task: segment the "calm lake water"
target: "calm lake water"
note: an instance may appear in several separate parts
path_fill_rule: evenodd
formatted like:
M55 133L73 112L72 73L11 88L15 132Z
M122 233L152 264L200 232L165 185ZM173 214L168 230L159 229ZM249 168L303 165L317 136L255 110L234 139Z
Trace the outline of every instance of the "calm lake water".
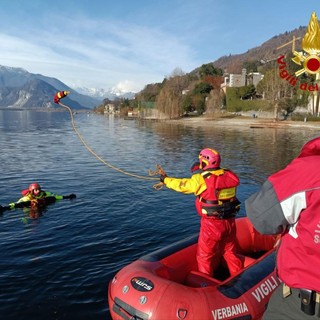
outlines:
M282 168L299 153L301 146L308 140L316 136L317 131L309 129L253 129L241 127L221 127L199 128L182 125L151 122L130 121L111 116L102 116L82 113L75 115L75 123L83 138L90 148L105 161L126 173L119 172L100 162L85 148L72 128L69 112L0 111L0 147L1 193L0 204L5 205L20 198L21 190L27 188L30 182L38 181L45 190L64 195L76 193L78 199L61 201L49 206L41 217L33 218L20 209L3 213L0 217L0 319L13 320L25 319L32 320L54 319L83 320L105 320L110 318L107 297L107 287L114 274L125 265L145 254L188 236L198 231L199 219L194 210L194 195L184 195L164 189L157 191L151 187L158 181L148 180L148 169L154 170L156 164L161 164L170 176L190 177L190 167L203 147L214 147L222 153L222 166L232 168L242 180L237 194L242 202L251 194L256 191L268 175ZM143 178L133 177L124 173L135 174ZM245 214L243 207L240 215Z

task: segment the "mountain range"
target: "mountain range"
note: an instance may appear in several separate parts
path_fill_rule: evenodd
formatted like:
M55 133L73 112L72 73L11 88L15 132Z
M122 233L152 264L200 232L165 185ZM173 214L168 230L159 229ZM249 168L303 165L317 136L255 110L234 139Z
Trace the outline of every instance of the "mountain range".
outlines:
M112 88L114 89L107 90L100 88L99 89L95 88L78 87L74 89L78 92L78 93L92 97L100 100L105 99L114 100L118 98L122 98L131 99L135 96L136 93L132 92L125 92Z
M67 90L72 92L72 99L67 97L63 100L74 109L88 109L92 108L100 103L100 100L78 93L57 79L44 76L40 74L33 74L21 68L17 68L2 66L0 66L0 108L22 108L27 109L52 108L57 105L52 100L57 91Z
M134 93L130 92L126 93L120 92L106 91L102 89L97 89L81 88L73 89L57 79L38 74L29 73L26 69L3 66L0 65L0 108L47 109L56 106L52 99L57 91L67 90L73 93L66 97L63 101L74 109L91 109L100 104L103 99L107 98L113 100L120 97L131 99L134 97ZM234 55L224 56L213 62L212 63L214 67L219 68L229 73L240 73L245 62L258 61L262 64L275 59L282 54L286 54L292 52L294 44L298 47L308 28L300 26L298 29L275 36L261 45L247 51L246 53Z

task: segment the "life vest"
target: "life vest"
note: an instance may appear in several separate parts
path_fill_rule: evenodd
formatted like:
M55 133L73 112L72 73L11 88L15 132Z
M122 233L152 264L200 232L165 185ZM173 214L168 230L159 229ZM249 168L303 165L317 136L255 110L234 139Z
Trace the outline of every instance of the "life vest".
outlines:
M31 201L30 202L31 207L34 207L38 205L44 205L45 203L45 199L48 193L42 190L38 196L35 196L27 189L21 191L23 197L19 199L18 203L21 202Z
M219 169L209 171L205 171L201 174L205 181L207 188L196 200L196 205L197 211L200 216L211 217L222 219L228 219L236 216L240 208L240 202L236 196L236 188L239 184L239 179L232 171L225 169Z

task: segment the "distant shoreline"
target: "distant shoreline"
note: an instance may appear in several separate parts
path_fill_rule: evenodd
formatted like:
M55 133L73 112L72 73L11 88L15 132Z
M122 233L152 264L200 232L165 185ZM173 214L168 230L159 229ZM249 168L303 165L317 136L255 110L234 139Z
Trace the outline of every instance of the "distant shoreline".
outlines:
M132 120L136 119L146 121L154 121L185 125L197 127L203 127L218 126L231 127L238 126L255 129L256 128L275 128L284 129L289 128L320 130L320 121L293 121L289 120L279 121L275 121L268 113L267 117L260 116L256 118L245 116L224 117L208 118L204 116L190 116L172 120L147 118L129 117L125 117L124 119ZM49 112L67 112L64 108L59 107L46 109L32 109L0 107L0 111L26 111ZM90 113L94 110L73 109L74 112L79 113Z
M301 121L293 121L289 120L281 121L276 121L270 118L252 118L240 116L239 117L229 118L217 118L213 119L202 117L186 117L181 119L173 120L164 120L169 123L174 123L195 126L203 127L214 126L244 126L250 128L281 128L314 129L320 129L320 122L316 122L308 121L305 122Z

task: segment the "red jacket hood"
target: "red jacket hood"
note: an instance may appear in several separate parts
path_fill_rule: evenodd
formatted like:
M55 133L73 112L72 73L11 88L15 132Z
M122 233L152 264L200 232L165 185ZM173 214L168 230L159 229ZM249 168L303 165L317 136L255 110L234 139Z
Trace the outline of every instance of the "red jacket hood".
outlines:
M29 192L29 189L25 189L21 191L22 196L26 196Z
M308 142L303 146L299 155L298 158L306 157L311 156L320 155L320 137L318 137Z

